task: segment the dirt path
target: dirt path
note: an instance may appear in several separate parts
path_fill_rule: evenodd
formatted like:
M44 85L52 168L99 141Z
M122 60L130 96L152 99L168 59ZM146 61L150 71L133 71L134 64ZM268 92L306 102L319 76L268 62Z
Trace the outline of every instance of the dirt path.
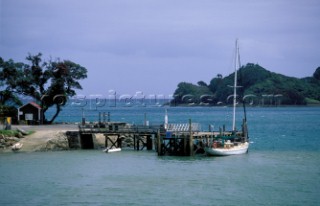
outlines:
M69 124L71 125L47 125L35 126L21 125L13 126L12 128L13 130L19 128L24 130L25 131L34 131L34 133L30 135L27 135L19 141L23 144L23 147L19 150L22 152L29 152L41 150L46 147L48 141L55 139L64 138L66 138L65 134L67 130L68 131L75 131L79 130L77 125L73 125Z

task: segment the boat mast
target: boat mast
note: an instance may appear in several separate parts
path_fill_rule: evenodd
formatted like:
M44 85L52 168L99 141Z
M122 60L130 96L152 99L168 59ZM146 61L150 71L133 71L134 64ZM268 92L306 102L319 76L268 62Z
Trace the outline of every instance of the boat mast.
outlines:
M234 65L235 69L234 82L234 87L233 104L233 124L232 129L235 133L236 129L235 123L236 119L236 98L237 92L236 94L237 84L237 74L238 60L237 62L238 58L239 49L238 46L238 39L236 39L235 52L235 60Z

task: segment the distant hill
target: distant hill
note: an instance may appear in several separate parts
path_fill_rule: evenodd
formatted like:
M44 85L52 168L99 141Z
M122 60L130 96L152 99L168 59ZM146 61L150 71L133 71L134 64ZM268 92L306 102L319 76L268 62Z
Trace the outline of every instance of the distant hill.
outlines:
M300 78L302 79L287 76L269 71L257 64L248 63L248 64L242 67L238 71L238 85L243 86L237 90L240 102L245 97L246 102L255 105L301 105L320 104L320 67L317 68L312 77ZM179 83L174 93L174 98L171 103L178 105L222 105L231 104L232 100L233 88L229 86L234 84L234 72L228 76L224 77L219 74L211 80L209 84L199 80L198 85L190 83L184 82Z

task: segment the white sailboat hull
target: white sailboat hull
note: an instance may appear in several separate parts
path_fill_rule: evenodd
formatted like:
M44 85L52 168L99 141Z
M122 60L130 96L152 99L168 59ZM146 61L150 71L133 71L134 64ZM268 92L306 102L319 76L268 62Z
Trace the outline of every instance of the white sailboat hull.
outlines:
M228 148L215 148L207 147L205 148L205 152L210 156L225 156L234 155L243 154L247 153L249 147L249 143L247 142L243 143L242 143L239 145Z

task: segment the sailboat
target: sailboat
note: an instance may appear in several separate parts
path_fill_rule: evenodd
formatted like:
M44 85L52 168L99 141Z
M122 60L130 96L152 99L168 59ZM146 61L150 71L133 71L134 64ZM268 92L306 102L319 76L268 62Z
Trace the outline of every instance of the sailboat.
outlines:
M247 153L249 146L247 125L246 116L245 103L244 106L244 111L245 115L242 126L242 131L236 131L236 108L237 100L236 102L237 92L237 69L240 68L240 56L239 52L238 41L236 40L235 60L234 64L235 68L234 76L233 95L233 114L232 131L225 132L220 130L220 132L215 136L211 142L208 142L204 149L207 155L212 156L224 156L242 154Z

